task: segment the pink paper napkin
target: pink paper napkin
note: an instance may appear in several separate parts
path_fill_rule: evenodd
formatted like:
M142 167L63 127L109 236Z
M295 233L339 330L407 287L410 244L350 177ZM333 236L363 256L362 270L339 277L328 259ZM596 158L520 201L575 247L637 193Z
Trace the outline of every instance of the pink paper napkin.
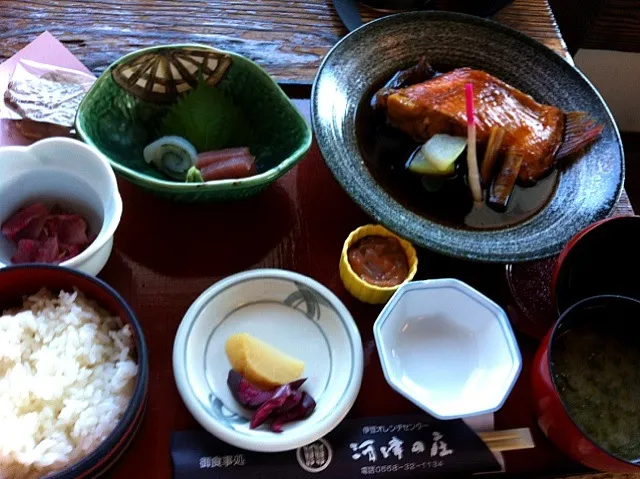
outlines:
M68 49L48 32L44 32L28 45L0 65L0 116L9 116L8 111L1 100L8 85L9 80L19 60L24 59L76 70L92 74ZM0 119L0 146L13 145L27 145L32 142L22 136L12 120Z

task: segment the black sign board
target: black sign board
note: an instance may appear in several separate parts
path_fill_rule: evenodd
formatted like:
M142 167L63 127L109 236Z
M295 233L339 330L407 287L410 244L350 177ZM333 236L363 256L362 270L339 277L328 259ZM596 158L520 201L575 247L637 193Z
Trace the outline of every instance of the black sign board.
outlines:
M264 479L276 477L291 479L328 478L335 479L363 477L370 478L396 478L427 477L431 475L467 474L483 472L499 472L501 467L483 441L461 420L439 421L425 415L409 415L345 420L333 431L325 437L313 443L295 450L281 453L259 453L243 450L222 442L205 431L181 431L172 433L171 450L175 479Z

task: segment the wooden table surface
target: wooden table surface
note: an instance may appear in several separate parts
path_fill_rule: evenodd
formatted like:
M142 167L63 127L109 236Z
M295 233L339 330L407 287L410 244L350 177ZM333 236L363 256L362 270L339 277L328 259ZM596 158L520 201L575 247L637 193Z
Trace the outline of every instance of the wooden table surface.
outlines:
M169 440L172 431L199 427L180 399L173 380L171 352L175 333L185 311L198 295L217 280L239 271L261 267L277 267L296 271L313 277L332 289L345 303L360 326L365 354L365 372L361 393L351 414L357 416L415 412L417 408L387 387L380 368L371 327L381 308L363 305L348 295L340 281L337 265L343 241L354 228L370 221L357 205L353 203L334 180L315 146L301 163L258 197L237 203L187 206L165 202L120 179L124 208L123 220L116 234L114 251L101 277L121 292L136 312L142 324L150 350L150 398L145 421L137 438L111 475L115 478L170 479ZM111 61L134 49L167 42L201 42L242 53L258 61L283 84L310 85L320 61L332 45L346 33L328 0L281 1L277 0L92 0L1 0L0 5L0 60L13 54L45 29L54 34L95 73L100 73ZM550 443L535 426L529 391L529 367L538 342L522 334L517 334L523 357L523 372L508 401L496 415L497 428L532 427L536 449L506 454L507 471L516 474L553 475L582 472L580 466L571 462ZM511 302L503 266L468 263L421 250L419 278L456 277L467 282L505 306ZM532 35L570 60L546 0L518 0L495 16L497 20ZM615 213L633 214L625 194ZM367 20L376 14L365 11ZM298 104L303 109L308 108L308 102Z
M254 59L281 82L287 84L311 84L321 61L327 52L346 32L329 0L99 0L1 0L0 5L0 59L9 57L46 28L60 40L92 71L99 74L112 62L124 54L140 48L166 43L196 42L234 51ZM532 36L563 55L566 51L565 46L546 0L517 0L496 15L495 19ZM363 17L368 20L381 14L370 9L363 9ZM445 8L452 0L437 0L436 6Z

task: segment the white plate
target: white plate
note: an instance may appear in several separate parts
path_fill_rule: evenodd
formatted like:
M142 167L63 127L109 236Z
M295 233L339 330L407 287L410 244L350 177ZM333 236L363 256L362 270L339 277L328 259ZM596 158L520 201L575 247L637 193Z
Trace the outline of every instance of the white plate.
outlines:
M321 438L337 426L353 405L360 387L363 370L363 352L361 339L356 324L347 309L334 294L317 282L299 274L281 270L253 270L226 278L205 291L188 310L178 330L174 344L173 361L174 374L179 391L188 409L203 427L217 437L235 446L253 451L274 452L296 449ZM309 418L287 424L282 433L272 433L266 425L251 431L249 423L252 412L243 408L233 399L226 382L231 366L225 352L225 344L230 335L246 332L305 362L303 377L308 378L302 388L316 400L317 407Z
M436 279L406 284L395 293L374 324L374 335L386 380L397 391L438 419L453 419L495 412L502 406L516 381L521 369L521 355L507 316L503 309L479 292L462 282L454 279Z

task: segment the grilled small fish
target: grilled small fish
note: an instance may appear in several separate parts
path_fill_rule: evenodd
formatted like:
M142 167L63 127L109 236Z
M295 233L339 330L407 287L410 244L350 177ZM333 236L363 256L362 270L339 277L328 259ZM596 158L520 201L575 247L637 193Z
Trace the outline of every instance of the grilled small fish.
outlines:
M466 136L467 120L466 116L465 85L469 83L473 84L477 138L479 144L486 144L494 126L505 129L505 136L502 147L504 153L513 148L523 155L518 177L525 184L534 183L545 175L555 164L556 160L576 152L597 139L603 128L590 119L587 114L579 112L565 113L557 107L538 103L530 96L485 72L468 68L460 68L414 85L398 89L384 89L375 95L374 108L385 109L390 124L410 135L416 140L422 142L439 133Z

